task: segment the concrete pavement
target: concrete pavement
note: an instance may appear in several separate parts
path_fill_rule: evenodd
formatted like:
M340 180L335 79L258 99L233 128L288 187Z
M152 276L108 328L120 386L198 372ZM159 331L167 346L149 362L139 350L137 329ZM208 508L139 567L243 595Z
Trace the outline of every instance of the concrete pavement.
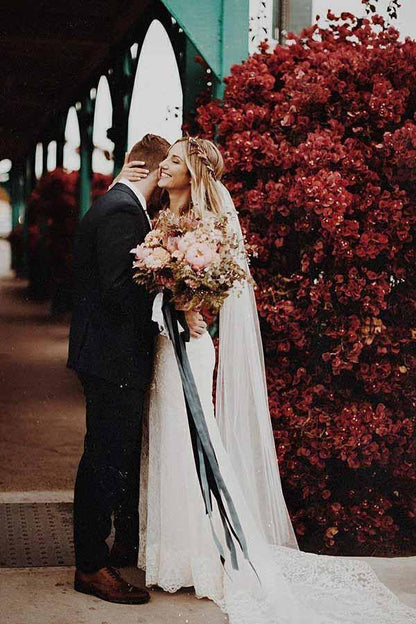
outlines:
M68 329L67 325L49 321L48 305L25 301L24 290L25 284L6 276L0 280L0 503L67 502L72 501L72 485L78 460L81 452L84 427L83 399L76 379L65 367ZM76 593L72 590L73 568L65 567L0 569L0 620L3 624L224 624L228 618L209 600L197 600L189 590L170 595L160 590L153 590L151 603L143 606L112 605L95 598ZM416 557L369 560L381 580L405 602L416 608ZM139 570L128 569L124 574L129 581L144 582Z
M228 618L209 600L197 600L192 593L184 590L172 595L159 590L151 591L152 598L149 604L142 606L128 606L106 603L96 598L76 593L72 590L73 568L31 568L29 569L8 569L0 570L0 588L1 620L2 624L226 624ZM372 565L379 577L402 601L416 609L416 557L410 558L382 559L366 560ZM124 573L127 580L141 582L140 571L129 569Z
M25 294L26 282L6 277L0 279L0 491L51 490L72 490L77 465L82 449L85 417L82 394L79 383L74 374L65 368L67 352L68 324L50 321L49 304L27 301Z
M9 569L0 571L0 621L4 624L218 624L224 624L227 620L223 613L209 600L197 600L191 592L181 591L174 594L168 594L160 590L151 591L152 598L149 604L137 606L131 605L117 605L105 602L97 598L77 593L72 590L73 569L65 568L31 568L16 570ZM131 571L124 575L132 580L139 574Z

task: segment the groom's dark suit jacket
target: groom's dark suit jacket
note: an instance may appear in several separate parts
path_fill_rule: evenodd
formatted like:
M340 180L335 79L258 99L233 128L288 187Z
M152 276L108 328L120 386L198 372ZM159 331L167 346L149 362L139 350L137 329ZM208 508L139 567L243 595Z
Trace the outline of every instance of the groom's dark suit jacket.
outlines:
M136 285L132 279L132 264L134 256L128 252L142 241L150 228L142 206L133 191L124 184L116 184L112 189L98 199L81 221L76 238L74 254L75 286L75 299L70 334L68 366L81 374L93 375L115 383L145 387L151 376L153 343L157 328L151 320L151 310L153 299L143 288Z

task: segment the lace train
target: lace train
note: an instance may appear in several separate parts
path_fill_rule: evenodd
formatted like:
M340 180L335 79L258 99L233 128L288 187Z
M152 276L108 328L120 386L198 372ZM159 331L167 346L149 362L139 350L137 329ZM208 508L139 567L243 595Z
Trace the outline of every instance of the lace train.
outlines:
M195 469L186 413L179 375L171 342L161 335L157 344L154 377L149 398L148 421L144 429L141 473L139 566L146 570L146 585L157 585L172 593L181 587L194 586L197 597L207 597L216 602L228 615L230 624L416 624L416 611L401 603L393 593L381 583L369 565L361 561L303 553L295 549L268 544L246 504L242 490L224 449L215 419L212 401L212 377L215 360L215 352L209 335L205 334L201 339L192 341L186 346L221 471L237 509L248 544L250 558L255 570L239 555L239 571L221 566L203 504ZM222 531L216 526L219 536Z

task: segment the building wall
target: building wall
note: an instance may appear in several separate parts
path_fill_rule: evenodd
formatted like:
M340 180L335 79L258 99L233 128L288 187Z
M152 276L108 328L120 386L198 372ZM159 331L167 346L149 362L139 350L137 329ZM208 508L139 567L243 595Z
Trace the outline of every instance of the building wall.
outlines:
M312 0L313 19L318 13L322 19L330 8L337 15L343 11L348 11L360 16L365 15L365 9L360 0ZM409 35L412 39L416 37L416 4L415 0L400 0L401 6L398 12L398 19L392 21L392 25L396 27L400 31L402 39ZM390 0L379 0L378 5L378 10L380 14L387 16L386 9Z
M365 16L365 8L360 0L250 0L250 28L249 37L250 53L255 52L259 43L266 38L270 40L274 39L273 25L275 21L274 13L279 11L279 2L283 4L284 22L286 31L298 32L304 27L314 22L317 15L321 17L321 23L325 24L325 17L329 9L338 14L344 11L353 13L359 16ZM398 28L403 38L409 36L416 39L416 0L401 0L401 7L398 13L398 18L391 23ZM379 13L387 17L387 7L390 0L378 0Z

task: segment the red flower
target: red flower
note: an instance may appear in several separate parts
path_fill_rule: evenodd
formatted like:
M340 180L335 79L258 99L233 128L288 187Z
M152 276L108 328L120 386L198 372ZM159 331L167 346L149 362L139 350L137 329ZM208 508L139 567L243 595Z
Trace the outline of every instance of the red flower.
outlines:
M235 201L248 240L259 252L252 264L265 351L271 413L285 494L302 547L317 551L379 554L408 553L416 525L416 353L416 116L416 41L398 41L398 34L377 15L361 21L347 12L338 17L329 11L329 28L312 27L290 37L290 44L259 53L231 69L223 102L210 103L198 109L198 132L218 140L226 161L226 183Z

